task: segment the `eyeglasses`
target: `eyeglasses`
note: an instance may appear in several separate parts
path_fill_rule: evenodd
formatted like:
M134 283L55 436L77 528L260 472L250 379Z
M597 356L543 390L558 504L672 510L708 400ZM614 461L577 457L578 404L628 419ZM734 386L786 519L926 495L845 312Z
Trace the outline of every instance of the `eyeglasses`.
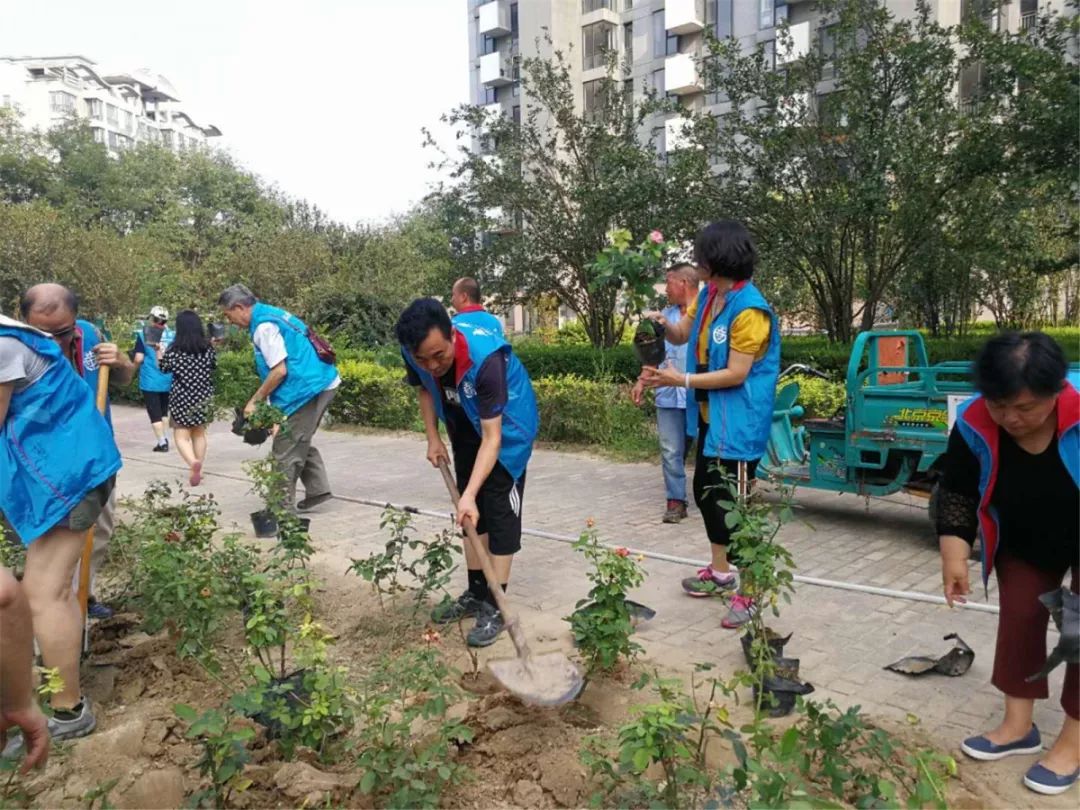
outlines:
M48 332L54 339L64 339L73 335L77 327L77 324L74 323L62 329Z

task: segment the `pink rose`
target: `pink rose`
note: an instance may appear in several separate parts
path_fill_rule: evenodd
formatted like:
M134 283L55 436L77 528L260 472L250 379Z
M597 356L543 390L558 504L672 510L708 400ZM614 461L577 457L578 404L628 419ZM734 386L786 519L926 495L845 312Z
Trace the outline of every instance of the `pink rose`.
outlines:
M621 557L628 557L630 553L628 549L624 547L620 547L614 550L616 554Z
M664 242L664 238L662 233L658 230L652 230L649 235L649 240L655 244L660 244Z

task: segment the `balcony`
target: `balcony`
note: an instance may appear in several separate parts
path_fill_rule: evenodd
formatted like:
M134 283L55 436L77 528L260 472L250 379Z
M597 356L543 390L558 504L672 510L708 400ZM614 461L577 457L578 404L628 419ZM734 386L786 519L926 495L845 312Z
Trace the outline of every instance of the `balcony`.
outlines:
M690 138L691 120L683 117L676 117L665 120L665 149L667 153L687 148L693 145Z
M665 15L665 25L668 33L681 35L695 33L703 30L705 26L705 17L703 3L699 0L666 0Z
M694 56L690 54L676 54L668 57L665 62L665 92L676 95L686 95L702 92L704 88Z
M1037 11L1026 11L1021 13L1020 20L1020 30L1023 32L1033 31L1037 26L1038 16Z
M781 65L796 61L803 58L810 52L810 23L806 21L789 26L789 34L791 41L783 48L777 39L776 52L776 65Z
M495 38L505 36L511 33L509 3L505 0L493 0L479 6L479 32L481 36L489 36Z
M483 85L494 87L508 85L513 82L512 71L512 63L510 55L496 51L492 53L480 56L480 80Z

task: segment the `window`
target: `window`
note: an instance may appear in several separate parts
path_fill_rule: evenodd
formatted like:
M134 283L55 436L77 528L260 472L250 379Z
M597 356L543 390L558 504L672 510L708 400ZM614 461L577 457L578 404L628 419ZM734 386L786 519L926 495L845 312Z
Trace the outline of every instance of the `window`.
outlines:
M719 73L716 67L716 57L708 57L702 70L702 74L710 84L708 92L705 99L705 106L712 106L728 102L729 98L722 84L727 78Z
M99 143L105 143L105 131L101 128L95 127L91 129L92 135L94 142Z
M483 55L494 53L498 48L497 42L495 38L484 34L481 39L480 52Z
M134 124L134 117L132 113L128 111L124 111L123 115L124 119L124 126L127 131L130 132L133 130Z
M602 110L605 102L606 84L606 79L599 79L586 82L583 85L584 96L583 103L584 114L587 120L595 121L600 117L599 114Z
M514 105L512 109L512 120L514 124L519 126L521 122L521 109L520 105Z
M614 0L583 0L582 5L582 13L586 14L603 9L613 9L614 4Z
M165 131L161 133L161 141L166 147L172 148L174 143L174 133L171 131Z
M515 83L520 81L520 72L521 60L520 56L515 56L512 61L511 78Z
M960 71L959 82L959 96L961 109L966 112L972 111L976 106L984 88L985 80L982 62L975 61L963 66Z
M770 70L775 69L776 63L776 44L775 40L764 42L763 47L763 59L766 69Z
M980 20L993 31L997 31L999 27L1000 10L999 5L999 0L961 0L961 21ZM1024 12L1022 7L1021 16L1023 17Z
M822 79L828 79L835 78L836 74L834 59L837 51L835 36L837 30L837 26L822 26L819 30L819 44L821 56L823 61L822 74Z
M519 32L519 3L512 3L510 6L510 20L511 36L517 39Z
M759 28L764 29L774 27L774 0L759 0Z
M109 148L113 150L118 150L118 136L116 132L110 131L107 134L107 140Z
M187 146L185 136L181 133L177 133L177 145L179 149L183 149Z
M715 34L718 39L724 39L731 36L733 32L733 0L715 0Z
M624 25L624 57L625 61L628 65L632 63L634 59L633 50L633 26L631 22Z
M50 93L50 104L52 112L69 113L74 111L76 97L72 94L62 91L54 91Z
M107 103L106 108L106 119L108 123L115 126L118 125L118 115L119 109L115 106Z
M498 102L498 87L483 87L480 102L482 105L486 105Z
M512 87L512 97L517 98L520 94L520 82L515 81Z
M653 57L662 57L666 55L666 36L665 11L661 10L653 12L652 17L652 31L653 53Z
M1020 26L1022 31L1026 31L1034 29L1037 25L1038 7L1038 0L1021 0L1020 7Z
M664 92L665 83L664 78L664 69L659 69L652 72L650 80L650 89L661 96Z
M614 47L614 38L615 26L607 22L599 22L586 26L582 29L583 35L583 69L588 70L604 66L607 55Z
M7 107L11 107L11 99L10 95L6 94L0 97L0 106Z
M775 0L774 6L775 4L773 19L774 25L779 25L784 21L788 19L788 7L785 0Z
M91 118L97 120L102 120L104 112L104 107L103 102L99 99L87 99L88 112Z

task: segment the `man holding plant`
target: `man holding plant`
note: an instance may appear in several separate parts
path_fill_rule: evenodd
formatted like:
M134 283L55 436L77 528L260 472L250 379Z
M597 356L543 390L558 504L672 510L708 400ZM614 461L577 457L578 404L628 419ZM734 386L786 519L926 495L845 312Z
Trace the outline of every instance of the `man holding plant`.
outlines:
M443 421L449 434L460 497L457 515L458 526L471 521L490 555L495 572L504 591L509 581L513 556L521 547L521 511L526 470L538 428L538 410L529 375L502 335L475 323L452 321L444 307L432 297L415 300L401 315L394 329L408 368L408 381L415 387L428 441L427 457L434 467L451 459L439 434L438 419ZM469 646L480 647L492 644L504 627L504 620L496 606L483 573L482 565L466 544L468 588L456 601L438 607L431 618L442 624L475 615L476 623L467 636Z

